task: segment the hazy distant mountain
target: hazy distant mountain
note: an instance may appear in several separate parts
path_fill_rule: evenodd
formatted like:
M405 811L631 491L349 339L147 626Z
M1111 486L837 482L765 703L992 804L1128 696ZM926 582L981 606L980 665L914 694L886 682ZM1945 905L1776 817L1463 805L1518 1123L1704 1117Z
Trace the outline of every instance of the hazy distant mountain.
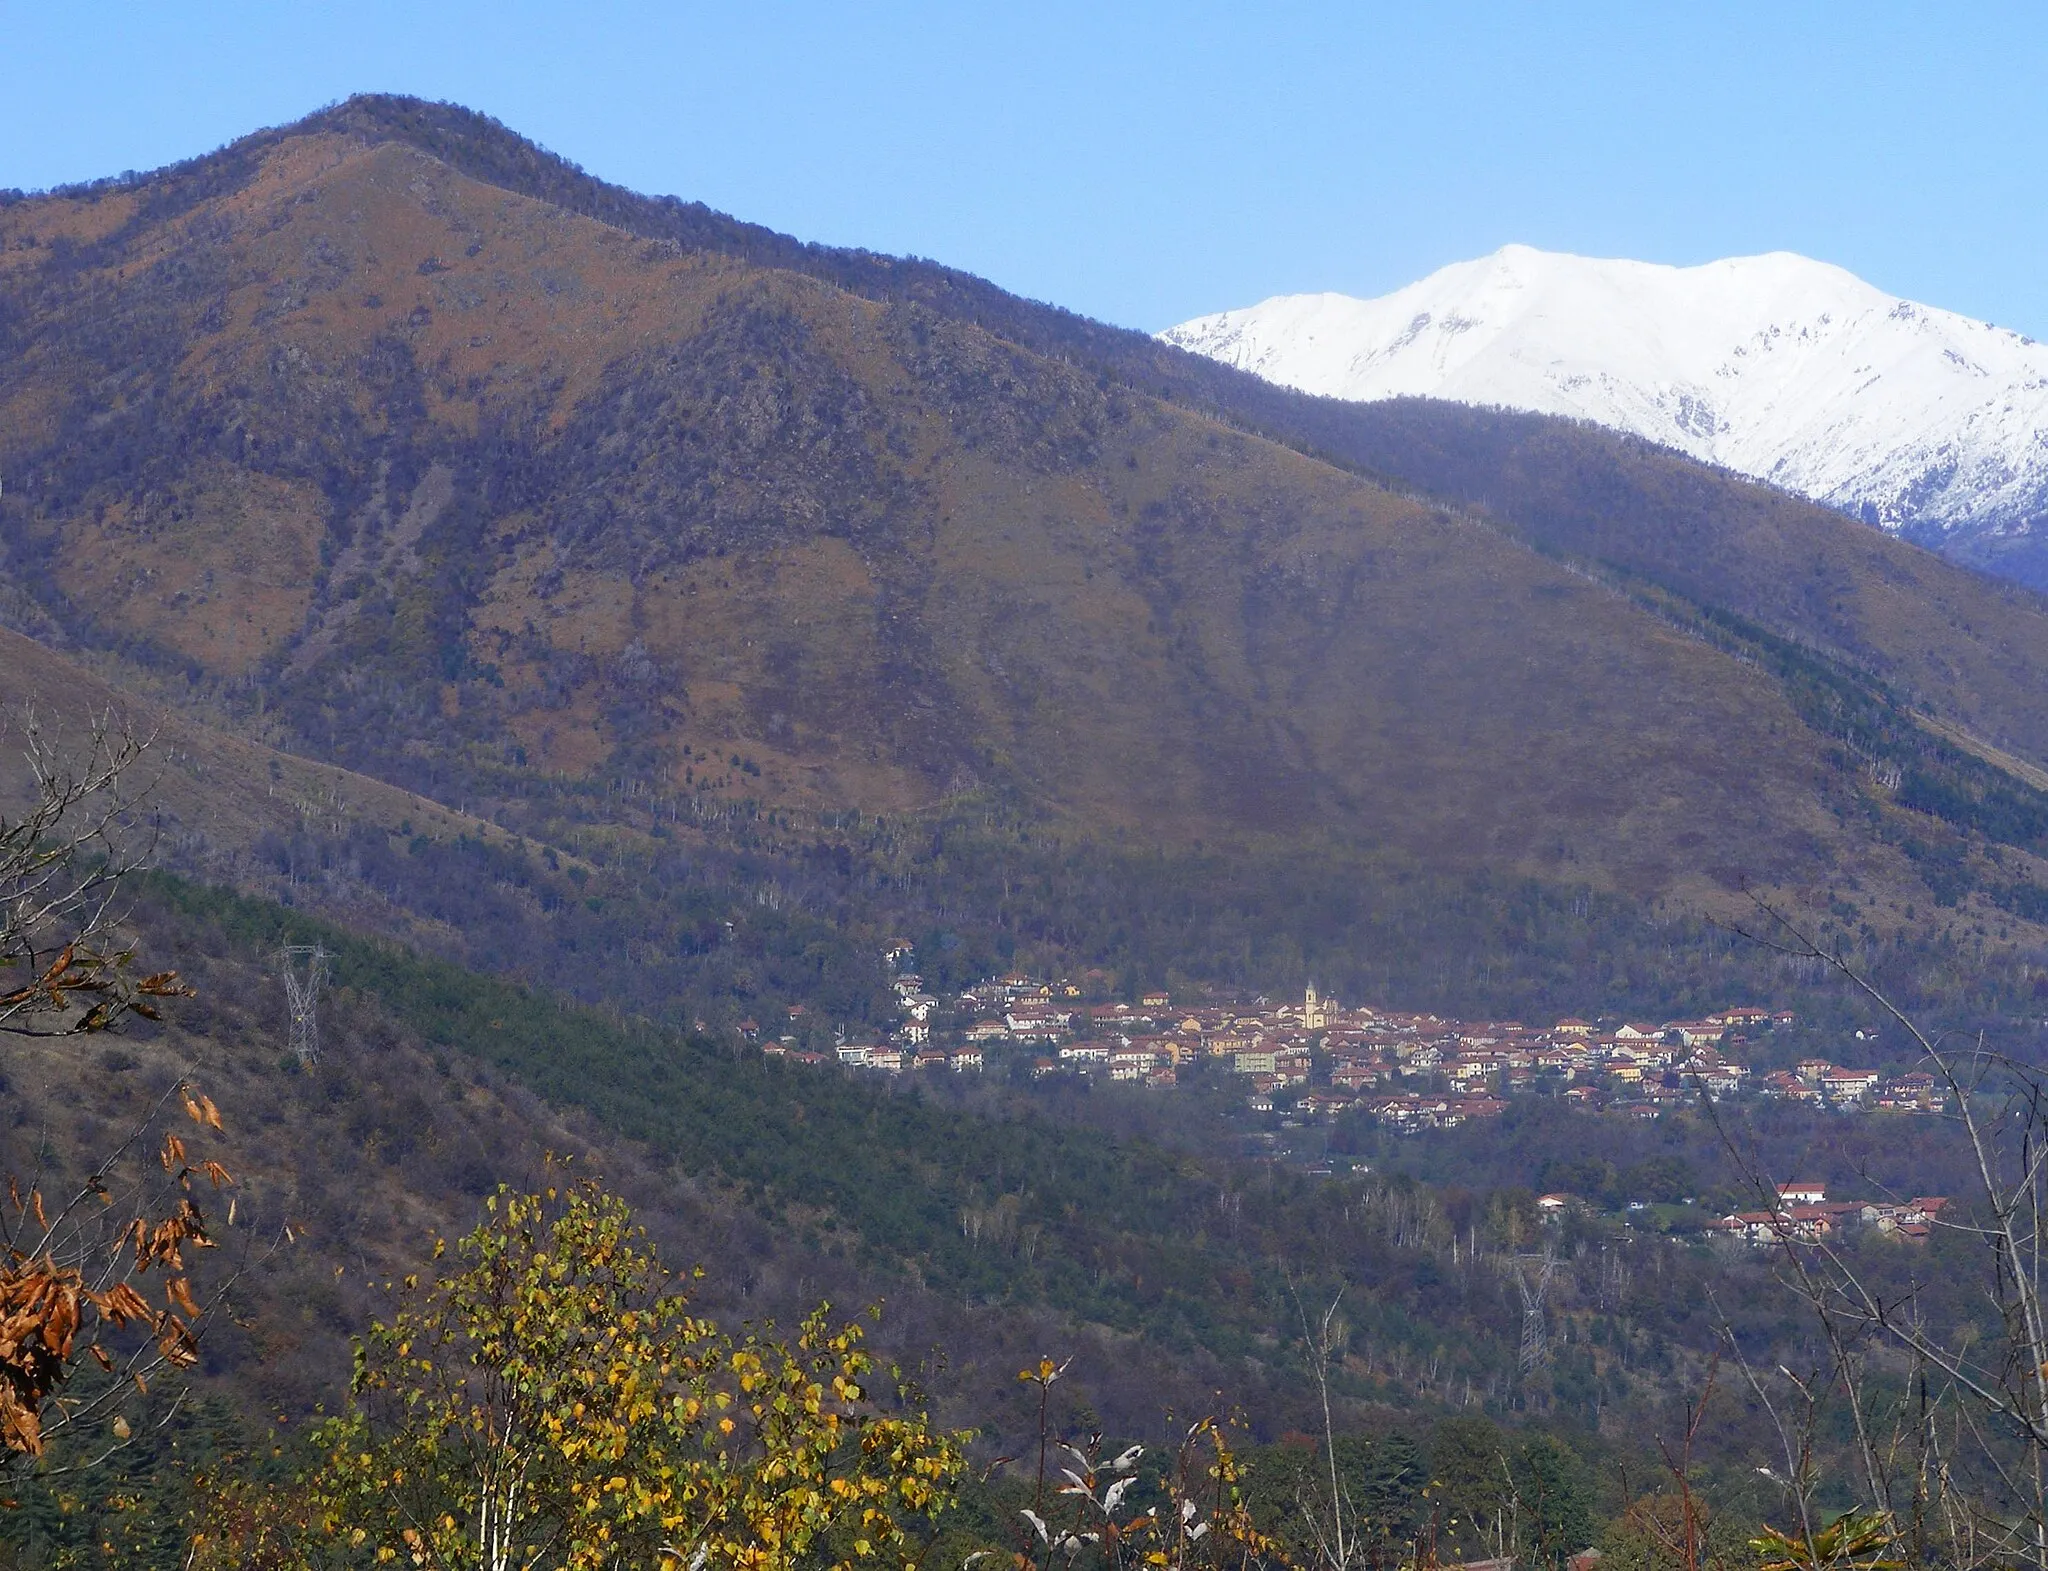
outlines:
M1337 294L1289 296L1187 322L1161 335L1169 342L1308 393L1361 401L1421 396L1576 417L1643 436L1712 463L1768 481L1998 570L2000 554L2048 525L2048 346L2007 330L1887 295L1839 268L1782 252L1685 268L1576 257L1511 245L1486 258L1452 265L1387 296L1365 301Z

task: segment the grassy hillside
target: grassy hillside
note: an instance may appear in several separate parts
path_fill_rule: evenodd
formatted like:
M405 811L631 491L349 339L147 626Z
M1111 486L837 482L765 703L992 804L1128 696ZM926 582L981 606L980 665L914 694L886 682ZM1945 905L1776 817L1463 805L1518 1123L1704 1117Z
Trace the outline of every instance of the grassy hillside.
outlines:
M124 788L135 800L138 819L148 819L180 862L225 876L255 877L250 849L266 839L308 831L343 836L362 828L446 838L469 837L484 845L507 846L513 838L491 824L385 782L257 744L202 720L186 706L106 680L86 653L67 657L15 631L0 629L0 814L16 817L33 798L34 784L23 750L31 725L59 759L78 768L91 751L96 729L111 742L143 742L145 755Z
M2031 589L1998 582L1825 508L1713 470L1631 438L1559 420L1417 400L1358 407L1303 399L1299 425L1328 453L1385 472L1496 520L1549 552L1614 567L1854 665L1896 689L1905 699L2037 764L2048 759L2048 637L2043 633L2048 601Z
M109 708L154 738L136 769L131 848L153 844L170 865L406 942L466 966L551 987L565 995L727 1035L744 1016L774 1022L802 1003L809 1033L884 1029L894 1018L877 954L890 939L913 936L931 984L946 990L1019 965L1042 973L1100 968L1116 992L1218 983L1252 992L1297 990L1313 977L1349 996L1462 1014L1695 1013L1739 996L1788 1005L1810 1018L1834 1019L1839 1007L1806 976L1679 908L1660 909L1586 884L1444 870L1328 837L1257 835L1227 846L1173 848L1059 825L986 791L910 815L769 810L757 802L708 807L572 784L523 803L532 835L513 834L374 780L262 748L110 686L75 663L18 639L6 698L36 704L41 723L72 744ZM1933 792L1929 811L1882 810L1866 826L1923 869L1937 922L1880 935L1881 895L1842 875L1823 920L1915 1004L1934 1004L1958 1021L2031 1008L2030 947L1999 926L2024 913L2026 854L1989 843L2039 818L2039 799L1951 748L1961 772L1925 753L1933 739L1866 694L1852 714L1892 755L1914 758L1911 793ZM18 800L28 780L13 746L0 753L0 790ZM1755 641L1716 631L1731 651L1762 663ZM1812 706L1818 723L1840 728L1833 711Z

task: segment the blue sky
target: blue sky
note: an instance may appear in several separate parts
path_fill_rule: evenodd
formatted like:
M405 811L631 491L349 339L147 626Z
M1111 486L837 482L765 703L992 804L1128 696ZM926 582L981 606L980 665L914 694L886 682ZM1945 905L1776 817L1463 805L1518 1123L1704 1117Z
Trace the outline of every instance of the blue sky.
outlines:
M467 103L618 183L685 196L804 237L935 257L1090 314L1145 329L1282 292L1325 288L1372 295L1507 242L1675 262L1786 248L1842 264L1884 288L2048 338L2048 5L1742 4L1175 4L623 3L112 5L0 2L0 185L33 188L170 162L359 90L400 91Z

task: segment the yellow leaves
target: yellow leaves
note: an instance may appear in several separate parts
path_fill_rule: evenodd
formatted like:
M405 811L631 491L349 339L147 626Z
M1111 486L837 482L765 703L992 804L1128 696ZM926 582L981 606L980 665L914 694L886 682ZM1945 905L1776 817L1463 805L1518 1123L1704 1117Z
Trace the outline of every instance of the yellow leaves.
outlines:
M896 1512L937 1507L962 1469L960 1438L933 1431L922 1414L881 1415L868 1401L858 1329L831 1327L822 1310L806 1318L792 1344L757 1333L736 1340L688 1310L680 1280L662 1268L622 1203L586 1183L547 1197L500 1192L438 1280L406 1288L401 1312L363 1342L358 1389L388 1392L404 1416L400 1430L374 1436L363 1413L352 1411L335 1430L362 1438L320 1483L340 1520L380 1518L379 1540L394 1543L399 1522L448 1522L427 1534L427 1563L474 1563L476 1526L489 1506L490 1477L522 1479L502 1526L518 1540L550 1541L562 1566L688 1563L663 1545L692 1544L723 1565L780 1568L811 1558L827 1533L856 1522L864 1557L904 1545Z
M1056 1363L1048 1357L1042 1357L1037 1367L1019 1371L1017 1378L1020 1382L1037 1384L1043 1388L1048 1388L1062 1377L1071 1360Z

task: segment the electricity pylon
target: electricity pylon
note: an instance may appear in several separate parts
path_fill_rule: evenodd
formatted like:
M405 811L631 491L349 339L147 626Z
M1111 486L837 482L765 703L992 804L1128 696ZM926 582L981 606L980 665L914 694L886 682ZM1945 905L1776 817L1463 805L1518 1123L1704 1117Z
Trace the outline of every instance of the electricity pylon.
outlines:
M1549 1349L1545 1311L1545 1300L1555 1272L1556 1258L1553 1250L1547 1247L1542 1257L1518 1256L1514 1259L1515 1275L1523 1306L1523 1318L1518 1367L1525 1377L1549 1361ZM1529 1269L1540 1265L1532 1285Z
M311 1068L319 1059L317 1006L319 993L327 979L329 956L318 944L307 946L285 946L282 951L283 972L289 1012L290 1048L301 1066Z

